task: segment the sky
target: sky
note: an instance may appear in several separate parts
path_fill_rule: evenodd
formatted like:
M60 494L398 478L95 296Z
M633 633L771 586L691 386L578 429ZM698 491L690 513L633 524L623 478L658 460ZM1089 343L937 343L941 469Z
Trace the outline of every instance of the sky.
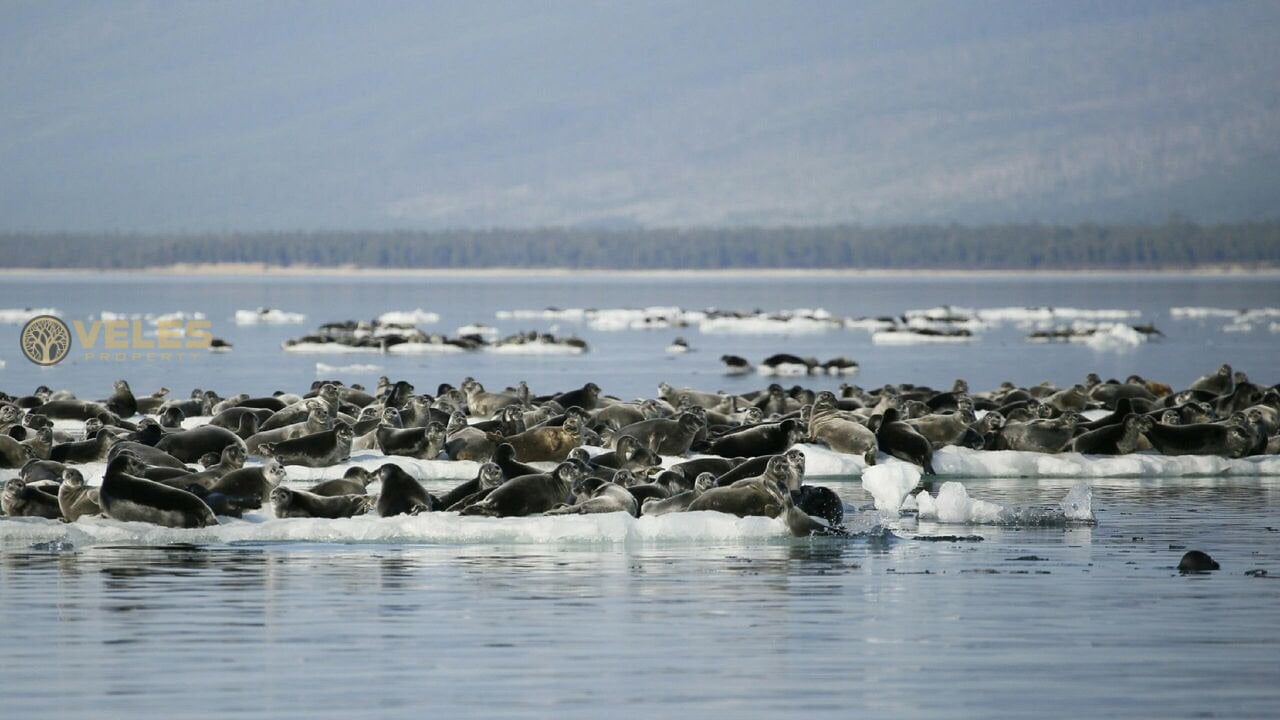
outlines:
M284 2L0 2L0 231L179 232L341 229L582 226L589 227L1048 222L1162 222L1173 214L1209 223L1280 217L1280 2L717 2Z

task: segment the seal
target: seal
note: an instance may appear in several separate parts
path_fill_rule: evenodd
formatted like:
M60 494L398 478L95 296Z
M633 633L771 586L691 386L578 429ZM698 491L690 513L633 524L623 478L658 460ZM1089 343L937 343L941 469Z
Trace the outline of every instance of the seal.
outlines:
M255 427L260 428L261 424L273 414L270 410L240 406L235 406L223 410L214 415L208 424L228 429L240 435L238 431L245 416L252 416L256 418L256 423ZM249 438L241 435L242 439L248 440Z
M505 479L509 479L523 475L538 474L543 471L535 467L516 461L516 452L514 447L508 443L502 443L495 450L493 462L499 466Z
M1077 436L1067 445L1070 451L1093 455L1118 455L1134 453L1138 448L1143 434L1150 430L1154 422L1150 417L1130 413L1121 423L1102 427Z
M387 425L381 425L376 432L379 446L385 455L396 455L428 460L435 460L443 450L445 439L445 427L439 423L433 422L424 427L413 427L402 429Z
M0 439L0 468L9 469L23 468L28 462L37 459L28 447L8 434L1 434Z
M746 359L737 355L726 354L719 357L724 366L726 375L734 376L751 374L754 370L752 364Z
M461 514L497 517L525 516L544 513L559 505L572 503L574 486L586 476L586 468L574 461L567 461L559 464L552 472L521 476L508 480L493 490L482 500L461 509Z
M260 443L259 448L260 454L274 458L283 464L317 468L335 465L350 458L353 433L351 426L341 421L335 424L334 429L295 438L277 443Z
M317 393L315 397L302 399L276 412L265 422L260 427L261 431L271 430L293 424L305 420L314 408L319 407L331 416L337 413L340 401L336 385L326 384Z
M1187 390L1194 392L1203 392L1216 396L1227 395L1235 390L1235 377L1231 365L1223 364L1215 372L1204 375L1191 383Z
M502 443L509 444L515 449L517 458L523 462L563 462L573 448L578 447L581 442L582 424L576 415L566 418L562 426L558 427L541 426L510 436L494 439Z
M24 464L19 473L20 477L29 482L48 481L59 482L63 476L63 472L68 468L62 463L49 460L39 460L33 459Z
M444 446L444 451L450 460L463 460L485 462L492 458L496 445L494 436L484 431L470 426L462 413L453 413L446 433L447 437Z
M216 493L230 497L238 498L238 504L249 509L260 507L263 501L270 496L272 490L285 480L287 475L284 466L275 460L271 460L261 466L243 467L226 473L210 486L208 490L210 494Z
M245 440L246 450L251 454L261 454L261 444L266 443L277 443L333 429L333 423L332 419L318 401L300 422L278 427L268 430L260 430Z
M346 518L369 512L373 504L372 498L363 494L354 494L327 496L318 495L305 491L295 490L280 485L271 490L270 496L276 518L325 518L329 519Z
M909 424L899 419L899 413L896 408L888 407L879 418L873 417L872 423L878 423L874 429L880 450L885 453L914 464L921 466L924 474L931 475L936 474L932 465L933 450L929 441Z
M138 414L138 403L127 381L122 379L113 382L113 394L105 403L106 410L125 419Z
M113 519L121 521L137 521L178 528L195 528L216 525L217 520L209 506L194 494L133 475L145 469L137 459L129 455L119 455L109 462L99 493L100 503L104 514Z
M505 479L501 469L496 463L486 462L480 467L476 477L457 486L439 497L439 507L449 509L463 500L480 492L498 487ZM477 501L483 498L476 498Z
M595 410L599 405L601 389L594 382L588 382L581 388L556 395L551 399L563 408L577 407L587 411Z
M1181 574L1196 574L1219 570L1221 566L1212 557L1202 551L1196 550L1191 550L1184 554L1179 563L1178 569Z
M785 456L778 455L769 458L765 472L760 476L739 480L730 485L709 488L688 505L689 512L708 510L732 514L739 517L756 516L777 517L785 510L785 487L792 479L794 469Z
M184 463L194 463L207 452L220 453L228 445L236 445L244 449L245 444L234 432L217 426L205 425L193 429L167 434L156 443L155 447L171 455Z
M1073 439L1076 425L1081 417L1073 413L1068 413L1056 418L1016 422L1006 422L997 434L996 449L1049 453L1057 453Z
M378 477L358 466L349 468L344 474L343 478L323 481L308 489L311 494L323 496L351 495L349 494L361 495L366 494L368 485Z
M651 467L660 466L662 461L660 455L642 445L633 435L622 435L617 438L614 450L591 457L588 462L589 466L621 470L644 471Z
M99 499L99 489L87 486L81 473L77 470L69 468L64 471L57 495L57 499L62 518L67 522L74 522L82 516L100 515L102 511Z
M876 435L859 421L853 413L840 410L836 407L834 396L824 392L814 404L809 416L808 434L813 440L826 445L836 452L863 456L868 465L874 465L876 459L877 443Z
M116 436L102 428L94 437L81 441L57 444L52 447L48 459L70 464L81 464L106 460L111 447L117 442Z
M20 478L10 478L5 484L0 499L0 507L6 515L13 517L40 517L50 519L58 519L62 517L57 496L33 486Z
M1241 426L1212 423L1199 423L1184 425L1167 425L1154 422L1144 434L1157 451L1165 455L1213 455L1230 458L1244 457L1253 447L1255 439L1247 429Z
M596 514L619 512L625 512L634 517L639 517L639 506L637 500L627 488L632 478L629 471L622 470L617 472L613 481L602 481L596 478L584 478L576 483L573 489L575 503L547 510L543 515Z
M380 517L387 517L404 514L413 515L431 511L434 506L433 498L419 482L394 463L387 463L379 467L377 474L382 483L380 494L377 499L376 508Z
M710 443L706 453L723 457L758 457L783 453L801 440L804 432L801 423L795 419L788 419L778 423L766 423L725 435Z
M654 516L686 511L689 507L702 493L715 486L715 476L709 472L703 472L697 476L693 484L693 489L674 494L665 499L653 498L646 500L642 505L641 514Z
M687 454L698 433L705 427L695 413L685 412L673 419L655 418L628 425L618 430L613 437L612 444L615 448L622 437L627 436L635 438L640 446L660 455L673 456L681 456Z

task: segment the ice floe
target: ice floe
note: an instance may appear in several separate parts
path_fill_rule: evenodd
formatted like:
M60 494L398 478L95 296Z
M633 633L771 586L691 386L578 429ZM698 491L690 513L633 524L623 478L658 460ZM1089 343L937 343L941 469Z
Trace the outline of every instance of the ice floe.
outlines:
M285 324L296 324L304 322L306 318L306 314L285 311L273 308L259 308L255 310L237 310L235 314L235 323L242 326L264 324L272 325Z
M370 373L382 371L382 366L371 364L362 364L332 365L318 362L314 364L316 374L347 373Z
M0 324L23 324L35 317L43 315L47 315L60 316L60 311L55 308L9 308L5 309L0 309Z
M386 325L405 325L432 324L439 321L440 315L420 308L411 310L388 311L380 315L376 319L378 323Z

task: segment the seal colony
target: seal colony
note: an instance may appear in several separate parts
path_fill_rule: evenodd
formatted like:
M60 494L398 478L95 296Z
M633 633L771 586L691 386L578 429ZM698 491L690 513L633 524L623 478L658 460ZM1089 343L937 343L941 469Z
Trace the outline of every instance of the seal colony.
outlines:
M306 392L224 396L203 388L177 399L165 388L141 397L120 380L106 399L86 400L42 386L25 396L0 393L0 467L19 470L3 487L0 507L6 515L75 521L97 515L170 527L203 527L267 506L278 517L342 518L371 512L381 516L446 512L486 518L623 512L635 516L704 511L778 519L794 536L843 535L844 505L829 488L805 484L806 456L796 445L810 442L873 464L887 455L919 467L928 488L935 453L946 446L1045 453L1207 455L1231 458L1280 453L1280 387L1257 384L1225 364L1181 390L1135 375L1120 381L1091 375L1072 387L1005 385L976 393L961 379L946 391L908 383L871 389L845 384L836 393L774 384L753 392L733 394L659 384L657 397L626 400L608 394L595 383L538 395L525 383L492 391L471 377L421 394L409 381L380 378L375 388L318 380ZM432 461L477 462L476 476L445 492L429 493L419 478L392 461L370 470L359 467L304 489L284 486L290 467L331 468L350 460L353 449ZM106 464L101 478L86 478L78 466ZM83 436L65 429L83 422Z

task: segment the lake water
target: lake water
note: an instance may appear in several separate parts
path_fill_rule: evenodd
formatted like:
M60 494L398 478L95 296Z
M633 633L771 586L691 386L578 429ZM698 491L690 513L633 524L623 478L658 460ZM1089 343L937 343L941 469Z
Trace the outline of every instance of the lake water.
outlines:
M1280 710L1280 477L1092 478L1095 524L1035 527L941 524L906 516L875 523L870 497L853 478L826 478L868 531L853 540L795 540L736 526L725 531L654 533L432 534L428 541L347 532L270 541L225 539L182 547L67 530L38 521L0 519L0 691L5 717L347 718L352 717L777 717L816 712L842 717L1276 717ZM978 390L1001 380L1076 382L1088 371L1117 376L1137 372L1181 386L1224 361L1275 384L1280 336L1262 321L1249 332L1222 332L1225 319L1175 320L1172 306L1261 307L1280 305L1280 285L1274 277L794 278L330 278L173 278L132 276L8 278L0 287L0 307L53 306L69 319L111 312L204 311L236 351L175 363L105 363L73 357L42 370L20 357L15 340L0 347L0 388L15 394L41 383L96 397L123 376L141 393L163 384L183 394L195 385L226 393L300 389L317 376L315 364L373 363L381 370L321 374L370 384L379 374L408 378L424 389L471 374L493 387L526 378L538 393L594 381L618 396L653 395L657 381L743 391L767 380L722 377L717 357L726 351L757 360L772 352L853 357L863 365L857 383L969 381ZM947 303L971 307L1034 305L1135 309L1166 334L1164 339L1120 351L1026 343L1025 329L1006 324L963 346L873 346L863 331L784 336L702 335L695 330L608 333L560 322L592 344L585 357L290 355L278 343L320 323L419 307L441 314L436 332L479 320L509 330L549 326L548 322L496 320L495 310L520 308L672 305L750 309L821 307L841 315L893 314ZM1053 507L1079 480L1073 478L965 479L970 495L1012 507ZM233 311L264 305L308 314L302 326L236 327ZM1183 551L1207 550L1223 565L1220 573L1182 577L1174 569ZM671 359L662 349L678 333L698 351ZM924 541L918 536L978 536L965 541Z

